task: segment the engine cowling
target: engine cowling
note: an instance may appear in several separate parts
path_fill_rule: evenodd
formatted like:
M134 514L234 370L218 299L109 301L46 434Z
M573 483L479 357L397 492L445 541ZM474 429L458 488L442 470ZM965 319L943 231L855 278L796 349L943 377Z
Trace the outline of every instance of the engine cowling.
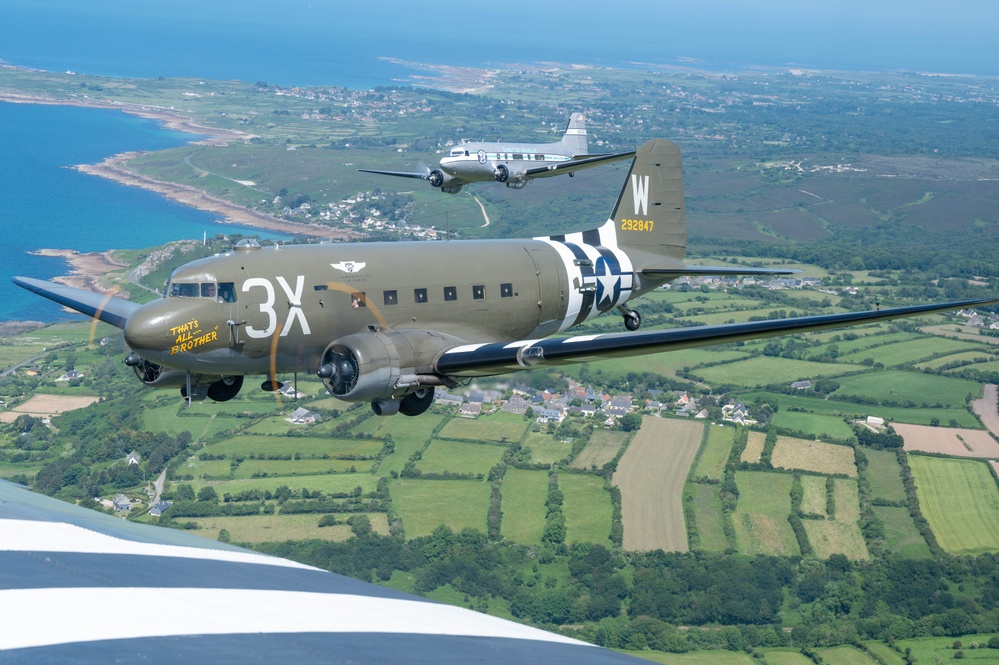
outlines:
M425 386L447 384L446 380L432 373L432 362L440 351L462 341L450 336L428 331L403 331L385 332L375 331L354 334L339 339L330 344L324 352L321 365L317 373L330 393L344 400L374 402L397 398Z
M138 361L131 361L131 357L125 362L132 367L140 381L145 385L156 388L177 388L185 386L187 381L187 376L185 372L166 368L138 357Z

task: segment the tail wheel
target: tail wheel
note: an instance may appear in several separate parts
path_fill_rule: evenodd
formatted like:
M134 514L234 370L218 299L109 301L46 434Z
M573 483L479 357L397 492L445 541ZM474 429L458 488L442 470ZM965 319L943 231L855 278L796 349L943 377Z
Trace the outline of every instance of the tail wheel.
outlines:
M224 402L232 399L238 394L243 384L243 375L235 376L224 376L219 380L211 384L207 390L207 397L216 402Z
M399 408L399 413L408 416L416 416L425 412L433 402L435 394L434 387L423 387L414 392L402 398Z

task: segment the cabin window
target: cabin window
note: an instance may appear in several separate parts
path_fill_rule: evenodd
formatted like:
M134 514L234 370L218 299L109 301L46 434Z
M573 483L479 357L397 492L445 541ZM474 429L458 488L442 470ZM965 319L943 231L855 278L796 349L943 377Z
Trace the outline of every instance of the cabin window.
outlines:
M513 155L513 159L516 160L523 160L523 154L519 153L514 153Z
M351 308L361 308L366 307L366 297L364 292L355 292L351 294Z
M454 286L446 286L443 288L444 298L445 301L457 301L457 288Z
M218 301L225 303L233 303L237 301L234 283L218 283Z
M427 288L415 288L414 291L414 299L416 303L426 303L428 297Z
M485 295L485 285L473 285L472 290L473 295L473 299L479 300L484 299Z
M384 305L394 305L398 304L398 298L396 290L385 290L384 293Z
M502 298L512 297L513 295L512 283L504 283L500 285L500 294Z
M324 291L328 290L328 285L324 284L319 284L321 285L314 285L314 290L317 291Z
M538 154L534 156L534 159L537 161L543 161L545 160L545 156L542 154Z
M169 297L199 297L199 284L183 283L172 283L170 290Z
M201 283L201 297L214 299L216 296L216 285L213 283Z

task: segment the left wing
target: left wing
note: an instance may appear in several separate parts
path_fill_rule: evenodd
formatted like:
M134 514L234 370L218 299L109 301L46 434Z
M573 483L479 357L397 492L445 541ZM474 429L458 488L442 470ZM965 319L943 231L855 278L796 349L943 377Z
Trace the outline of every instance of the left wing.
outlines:
M569 161L555 164L527 169L524 175L531 178L545 177L559 175L567 171L576 171L598 165L633 158L637 152L634 151L625 152L576 158Z
M128 318L142 305L109 295L104 295L48 281L25 277L15 276L11 281L17 285L60 304L119 328L123 329Z
M430 172L429 170L421 172L405 172L369 169L358 169L359 172L363 172L376 174L410 178L428 180L430 177Z
M603 334L511 342L462 345L444 351L435 362L435 370L442 375L461 377L495 375L538 366L572 364L654 353L802 332L807 332L952 310L999 304L999 300L973 300L868 311L651 331L643 332Z

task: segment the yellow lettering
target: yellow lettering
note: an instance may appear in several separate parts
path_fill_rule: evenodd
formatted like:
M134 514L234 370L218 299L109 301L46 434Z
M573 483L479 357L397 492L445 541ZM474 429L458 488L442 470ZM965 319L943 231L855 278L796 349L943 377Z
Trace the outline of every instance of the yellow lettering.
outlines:
M654 227L654 220L626 219L621 219L621 231L628 231L652 232Z

